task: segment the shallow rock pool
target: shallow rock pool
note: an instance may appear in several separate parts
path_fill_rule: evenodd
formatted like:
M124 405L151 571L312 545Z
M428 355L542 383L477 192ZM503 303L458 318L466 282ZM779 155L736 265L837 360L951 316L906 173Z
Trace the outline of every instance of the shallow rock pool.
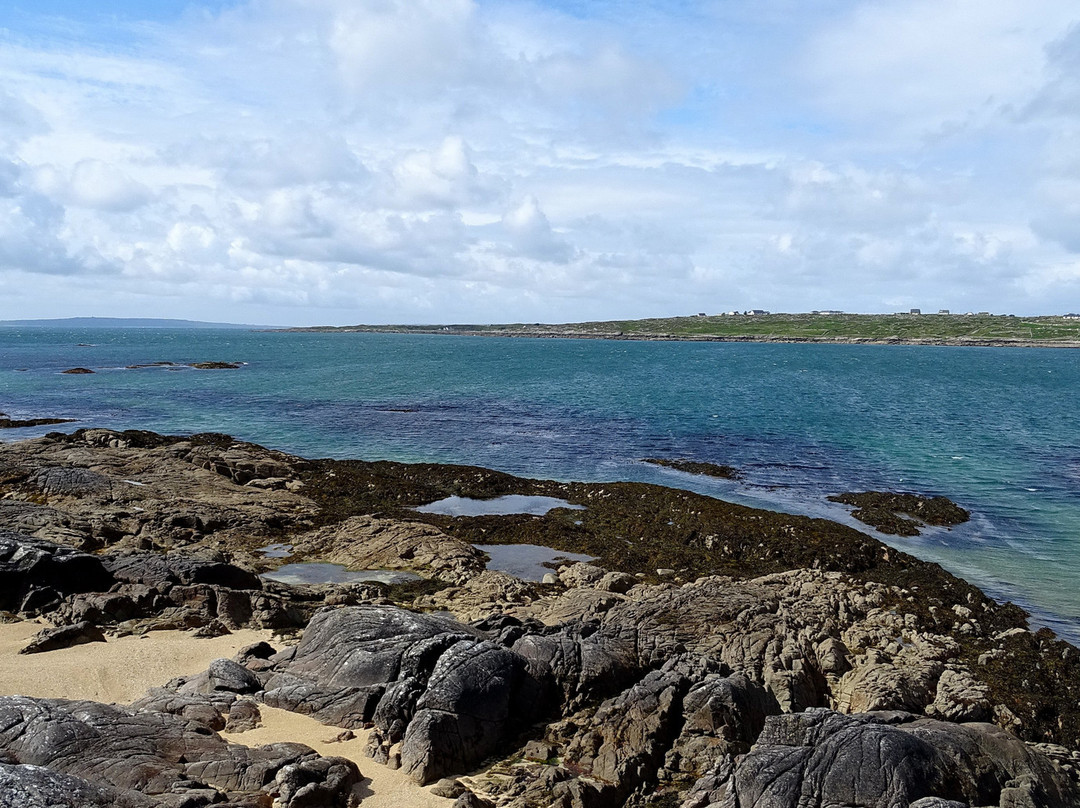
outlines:
M351 571L342 565L327 563L306 562L287 564L270 573L264 573L261 577L281 583L294 585L301 584L317 584L332 583L336 584L370 582L394 584L420 580L421 576L414 573L394 570L371 570Z
M506 495L496 498L483 500L453 496L415 508L416 512L456 516L474 516L523 514L541 516L556 508L563 508L573 510L585 510L584 506L572 504L559 498L543 496Z

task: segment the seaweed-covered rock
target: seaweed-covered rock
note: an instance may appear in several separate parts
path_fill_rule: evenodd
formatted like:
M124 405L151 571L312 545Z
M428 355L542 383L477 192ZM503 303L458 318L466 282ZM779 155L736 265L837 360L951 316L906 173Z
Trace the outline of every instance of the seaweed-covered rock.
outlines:
M55 418L47 417L43 418L19 419L12 419L1 413L0 414L0 429L9 429L32 427L44 425L52 425L64 423L71 423L75 419Z
M916 494L870 491L866 492L851 492L827 497L831 501L853 506L857 509L852 512L852 516L884 533L897 535L917 536L924 525L951 526L967 522L971 514L945 497L928 497Z
M741 479L742 475L739 470L731 466L708 462L679 459L645 458L642 462L660 466L687 473L714 477L722 479L735 480Z

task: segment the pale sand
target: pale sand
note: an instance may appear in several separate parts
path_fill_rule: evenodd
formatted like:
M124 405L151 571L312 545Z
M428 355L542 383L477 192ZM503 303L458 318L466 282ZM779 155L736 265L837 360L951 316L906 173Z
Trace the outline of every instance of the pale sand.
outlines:
M150 687L159 686L176 677L194 674L205 670L213 659L231 657L242 647L263 640L272 642L270 631L242 630L217 638L199 639L184 631L158 631L139 637L109 638L107 643L91 643L35 655L21 655L17 653L44 624L33 622L0 624L0 695L21 695L46 698L84 699L108 703L127 704L143 695ZM309 717L260 705L264 726L242 734L222 734L227 740L249 746L288 741L306 744L324 755L346 757L357 763L366 779L360 787L364 808L446 808L454 801L434 796L400 773L362 756L368 732L356 731L357 739L340 743L325 743L342 730L322 725Z
M183 631L157 631L138 637L132 636L113 638L104 643L90 643L40 654L18 655L30 637L45 626L34 621L0 625L0 695L21 695L50 698L83 699L107 703L126 704L140 697L151 687L163 685L172 678L194 674L205 670L213 659L232 657L242 647L271 637L270 631L240 630L221 637L200 640Z
M357 764L365 778L358 793L362 796L362 808L445 808L453 804L453 800L437 797L427 788L421 788L399 770L393 770L375 762L362 754L369 732L355 729L356 739L342 742L328 742L343 730L323 725L310 717L283 710L260 705L264 726L241 734L221 733L230 741L250 746L286 741L304 743L323 755L348 758Z

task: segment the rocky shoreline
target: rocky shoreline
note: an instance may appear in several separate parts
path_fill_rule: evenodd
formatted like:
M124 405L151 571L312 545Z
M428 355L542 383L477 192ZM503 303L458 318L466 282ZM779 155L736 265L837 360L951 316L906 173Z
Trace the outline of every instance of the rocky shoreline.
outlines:
M428 327L412 326L399 328L391 326L330 326L324 327L301 327L275 330L290 333L384 333L451 336L551 339L586 339L648 341L845 345L890 345L956 347L1080 348L1080 340L1046 339L955 337L931 337L911 338L892 336L883 338L839 336L795 336L744 334L735 335L701 334L679 334L656 332L628 332L580 329L540 328L533 327L513 328L473 328L437 326Z
M741 507L683 491L635 483L585 484L523 479L476 467L303 459L215 434L182 437L91 429L0 446L0 610L8 620L47 619L25 664L48 666L52 648L177 628L210 637L248 628L272 629L276 638L212 663L205 672L164 682L128 706L0 695L0 799L21 806L302 806L363 804L356 764L295 743L242 748L219 735L257 726L262 708L313 716L336 732L369 731L366 766L392 766L459 806L796 808L839 805L872 808L1064 808L1080 802L1080 654L1046 630L1032 633L1020 608L995 602L963 580L841 524ZM596 561L561 565L536 583L490 569L477 545L535 544L590 556ZM259 576L283 563L314 562L419 573L420 581L289 586ZM506 495L556 498L567 503L542 515L451 516L414 509L450 496L487 500ZM930 518L916 502L871 491L859 504Z

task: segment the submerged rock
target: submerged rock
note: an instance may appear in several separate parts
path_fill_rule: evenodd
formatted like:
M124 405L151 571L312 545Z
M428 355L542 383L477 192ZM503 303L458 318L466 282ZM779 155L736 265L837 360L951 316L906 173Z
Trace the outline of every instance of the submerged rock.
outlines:
M741 471L731 466L707 462L679 459L645 458L643 462L693 474L709 476L722 479L737 480L742 477Z

